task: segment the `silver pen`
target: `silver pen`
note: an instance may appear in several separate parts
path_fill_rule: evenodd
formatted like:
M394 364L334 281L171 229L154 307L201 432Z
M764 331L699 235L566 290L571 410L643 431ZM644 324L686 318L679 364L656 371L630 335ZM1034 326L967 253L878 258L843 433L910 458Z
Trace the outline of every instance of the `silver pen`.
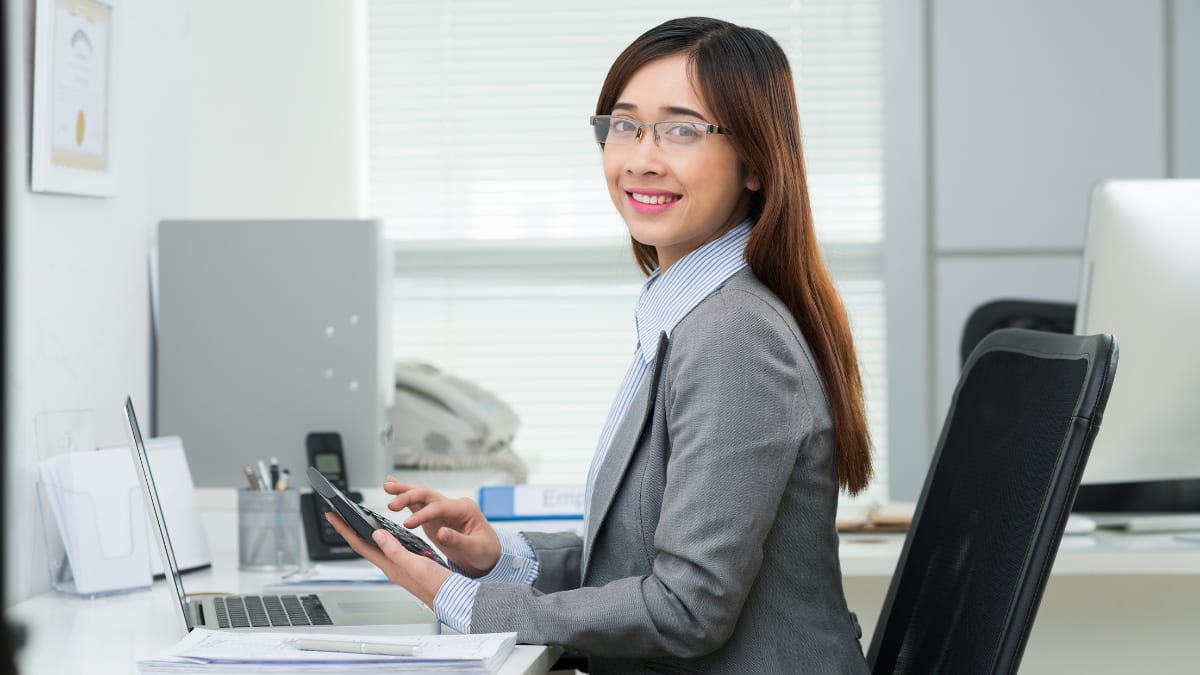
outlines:
M357 641L310 639L296 639L293 644L299 650L379 655L396 656L413 656L419 652L419 646L412 644L377 643Z
M265 491L271 491L274 489L274 485L270 480L270 476L264 461L260 459L257 463L260 481L260 490Z

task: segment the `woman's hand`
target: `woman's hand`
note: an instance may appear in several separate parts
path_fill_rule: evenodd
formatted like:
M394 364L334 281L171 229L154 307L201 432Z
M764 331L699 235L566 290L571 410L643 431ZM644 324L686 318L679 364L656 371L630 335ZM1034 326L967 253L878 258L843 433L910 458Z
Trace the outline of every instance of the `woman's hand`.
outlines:
M428 488L400 484L390 475L384 485L385 492L396 496L387 505L392 511L411 510L413 515L402 523L409 528L421 526L426 534L452 562L472 577L479 577L491 571L502 553L499 538L474 501L468 498L450 499Z
M386 530L378 529L373 532L373 539L377 546L360 538L356 532L335 512L328 512L326 518L346 541L354 551L378 567L394 583L404 588L432 609L434 598L441 586L451 574L449 570L427 558L408 551Z

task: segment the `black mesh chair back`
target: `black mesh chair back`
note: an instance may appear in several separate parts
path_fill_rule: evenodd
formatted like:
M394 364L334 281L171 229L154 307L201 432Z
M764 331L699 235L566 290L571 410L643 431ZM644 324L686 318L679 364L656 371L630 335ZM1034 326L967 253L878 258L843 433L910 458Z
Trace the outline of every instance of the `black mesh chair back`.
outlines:
M965 322L960 345L961 363L965 365L967 359L978 343L991 332L1004 328L1017 328L1060 333L1073 333L1076 315L1076 304L1012 299L1001 299L987 302L976 308Z
M1165 480L1087 484L1079 486L1073 509L1079 512L1144 512L1151 513L1174 512L1200 513L1200 478L1191 477ZM965 322L960 344L961 363L964 365L977 344L987 335L1002 328L1021 328L1062 333L1073 333L1077 308L1075 304L1019 299L1001 299L987 302L976 308Z
M986 336L973 351L963 371L869 649L868 659L874 673L921 674L1013 673L1017 670L1112 383L1117 361L1117 342L1109 335L1083 337L1019 329L1003 329Z

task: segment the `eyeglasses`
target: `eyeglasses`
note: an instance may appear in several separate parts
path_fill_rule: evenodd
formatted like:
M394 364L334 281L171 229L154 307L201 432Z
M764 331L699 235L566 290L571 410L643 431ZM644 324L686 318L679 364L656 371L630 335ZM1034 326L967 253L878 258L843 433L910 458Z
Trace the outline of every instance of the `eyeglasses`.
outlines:
M722 128L716 125L689 121L662 121L650 123L641 122L625 116L597 115L590 117L590 123L593 127L596 141L602 144L631 145L643 138L645 128L650 127L654 141L660 148L675 149L693 148L702 145L708 134L732 134L731 130Z

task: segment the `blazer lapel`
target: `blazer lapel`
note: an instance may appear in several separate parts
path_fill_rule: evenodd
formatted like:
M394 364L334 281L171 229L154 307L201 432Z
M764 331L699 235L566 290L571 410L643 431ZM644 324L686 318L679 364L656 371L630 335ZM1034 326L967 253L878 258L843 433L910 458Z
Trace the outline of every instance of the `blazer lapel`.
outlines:
M642 433L652 416L665 352L669 341L666 333L662 331L650 376L644 379L612 439L604 459L598 470L593 487L590 512L587 521L588 525L584 540L581 579L586 577L590 561L591 546L610 507Z

